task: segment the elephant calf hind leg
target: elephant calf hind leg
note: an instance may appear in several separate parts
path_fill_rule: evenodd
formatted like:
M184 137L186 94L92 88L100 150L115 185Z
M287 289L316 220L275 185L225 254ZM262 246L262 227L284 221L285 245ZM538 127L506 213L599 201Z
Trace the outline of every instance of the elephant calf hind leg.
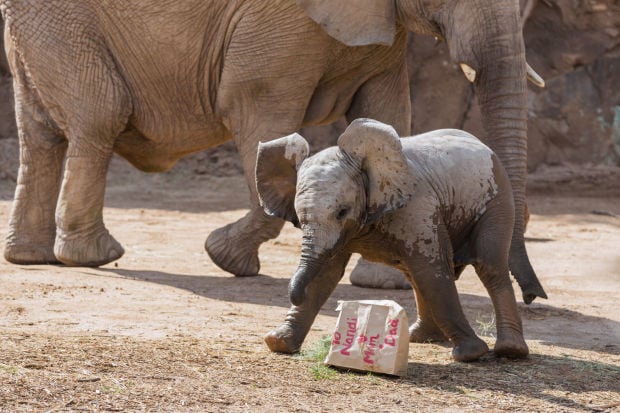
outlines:
M474 266L477 272L491 298L495 312L497 331L497 338L494 351L498 356L521 358L528 356L529 350L524 338L521 319L519 315L514 292L509 276L507 265L501 254L484 257L488 252L492 252L492 248L486 248L482 262Z
M498 331L498 337L494 347L494 351L497 356L513 358L525 358L529 353L529 349L525 341L521 332L505 328Z
M205 244L205 248L213 262L224 270L238 276L249 276L258 275L260 268L260 263L258 255L258 250L261 244L267 240L274 238L278 235L284 223L281 219L267 216L261 208L253 208L243 217L235 222L213 231L208 237Z
M514 358L524 358L529 354L529 350L523 336L523 332L521 320L517 310L516 300L512 286L508 280L505 284L498 287L492 287L489 291L495 310L497 329L497 339L494 348L495 355ZM507 271L504 278L508 279Z

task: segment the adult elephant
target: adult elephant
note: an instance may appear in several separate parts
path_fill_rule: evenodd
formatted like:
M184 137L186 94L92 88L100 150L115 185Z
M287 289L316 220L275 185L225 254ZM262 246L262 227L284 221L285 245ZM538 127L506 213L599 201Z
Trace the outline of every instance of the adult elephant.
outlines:
M5 251L7 261L25 264L61 262L68 265L99 266L119 258L125 251L104 227L102 213L107 167L114 151L143 171L165 171L183 155L218 145L232 138L238 146L251 192L252 206L245 218L211 233L205 247L216 264L235 275L253 275L259 272L258 246L279 233L284 221L264 214L257 202L254 171L257 143L294 132L303 126L329 123L345 114L347 118L370 117L393 125L401 135L409 135L410 109L408 80L405 60L406 30L442 37L448 42L453 59L460 63L478 91L490 144L505 164L513 184L518 213L515 236L523 237L524 182L526 161L525 62L517 1L424 1L360 0L356 1L264 0L190 0L164 3L151 0L82 0L18 1L0 0L5 26L6 49L14 81L17 120L20 142L20 169ZM526 302L544 294L524 252L513 248L510 267L523 289Z

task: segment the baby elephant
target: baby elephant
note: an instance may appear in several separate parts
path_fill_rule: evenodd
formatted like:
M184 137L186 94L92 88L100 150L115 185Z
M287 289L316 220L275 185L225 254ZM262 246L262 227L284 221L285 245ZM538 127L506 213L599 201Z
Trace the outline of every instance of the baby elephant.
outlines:
M417 305L417 320L410 328L410 342L423 342L449 339L453 343L452 357L459 361L475 360L488 351L487 344L475 335L462 310L454 282L466 265L472 264L491 297L495 309L497 328L496 355L525 358L528 352L509 274L508 259L514 219L512 192L507 175L495 154L471 134L458 130L439 130L400 140L393 127L370 119L354 120L338 140L338 146L326 149L310 157L308 144L301 135L295 134L259 145L256 171L257 187L261 203L267 213L290 221L303 230L302 254L298 268L290 282L289 290L292 306L283 325L267 334L265 341L272 351L291 353L299 350L318 312L340 280L352 253L359 253L368 260L384 263L401 269L413 286Z

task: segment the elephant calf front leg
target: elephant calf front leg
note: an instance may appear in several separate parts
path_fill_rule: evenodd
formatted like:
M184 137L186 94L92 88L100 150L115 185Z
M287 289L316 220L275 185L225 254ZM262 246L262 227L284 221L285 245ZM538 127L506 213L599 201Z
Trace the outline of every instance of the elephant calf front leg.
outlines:
M436 324L429 307L425 299L419 292L418 288L414 287L417 311L417 320L409 329L410 342L423 343L448 341L447 338Z
M477 336L469 324L463 312L454 281L454 276L445 254L439 263L428 263L412 265L411 272L414 276L414 287L416 294L424 298L422 302L426 304L421 309L420 315L430 321L428 315L432 316L434 323L420 324L418 333L437 335L435 327L438 327L441 331L453 344L452 357L457 361L472 361L479 358L489 350L487 344ZM416 325L414 324L412 333L416 333Z
M57 230L54 251L57 258L64 264L74 266L100 266L120 258L124 252L123 248L109 233L103 223L102 213L107 169L111 154L111 150L106 153L98 153L87 156L83 153L71 154L67 157L64 177L56 211L56 218Z
M344 269L351 255L347 253L342 253L332 258L328 265L314 279L307 287L303 304L299 306L292 306L289 311L283 324L265 335L264 339L270 350L275 352L288 353L294 353L299 351L319 311L333 291L344 274Z
M264 337L265 342L270 350L274 352L292 354L300 351L301 347L318 311L308 306L292 306L289 310L283 324L267 333Z

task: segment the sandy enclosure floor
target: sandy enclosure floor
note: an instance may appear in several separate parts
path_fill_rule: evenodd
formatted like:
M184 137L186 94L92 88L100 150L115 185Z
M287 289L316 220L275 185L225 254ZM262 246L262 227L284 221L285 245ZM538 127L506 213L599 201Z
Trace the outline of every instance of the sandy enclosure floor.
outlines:
M620 199L600 190L595 196L533 195L529 201L532 214L527 234L529 255L550 298L528 306L519 304L531 357L515 361L486 356L480 362L465 364L451 361L447 345L410 344L408 377L397 378L340 371L328 379L316 379L313 360L270 353L261 337L282 321L289 306L286 283L297 265L301 235L289 224L279 237L261 247L261 276L238 279L216 268L202 249L207 233L245 214L247 191L241 176L210 178L203 175L164 174L148 175L134 171L116 160L110 177L104 214L107 226L127 251L119 261L100 268L71 268L60 266L18 266L0 259L0 411L427 411L620 411ZM351 286L346 275L318 317L303 347L309 348L335 327L337 299L394 299L406 309L411 320L416 314L411 291L375 290ZM471 268L456 283L471 326L492 346L495 334L490 300ZM14 183L0 180L0 238L4 240Z

